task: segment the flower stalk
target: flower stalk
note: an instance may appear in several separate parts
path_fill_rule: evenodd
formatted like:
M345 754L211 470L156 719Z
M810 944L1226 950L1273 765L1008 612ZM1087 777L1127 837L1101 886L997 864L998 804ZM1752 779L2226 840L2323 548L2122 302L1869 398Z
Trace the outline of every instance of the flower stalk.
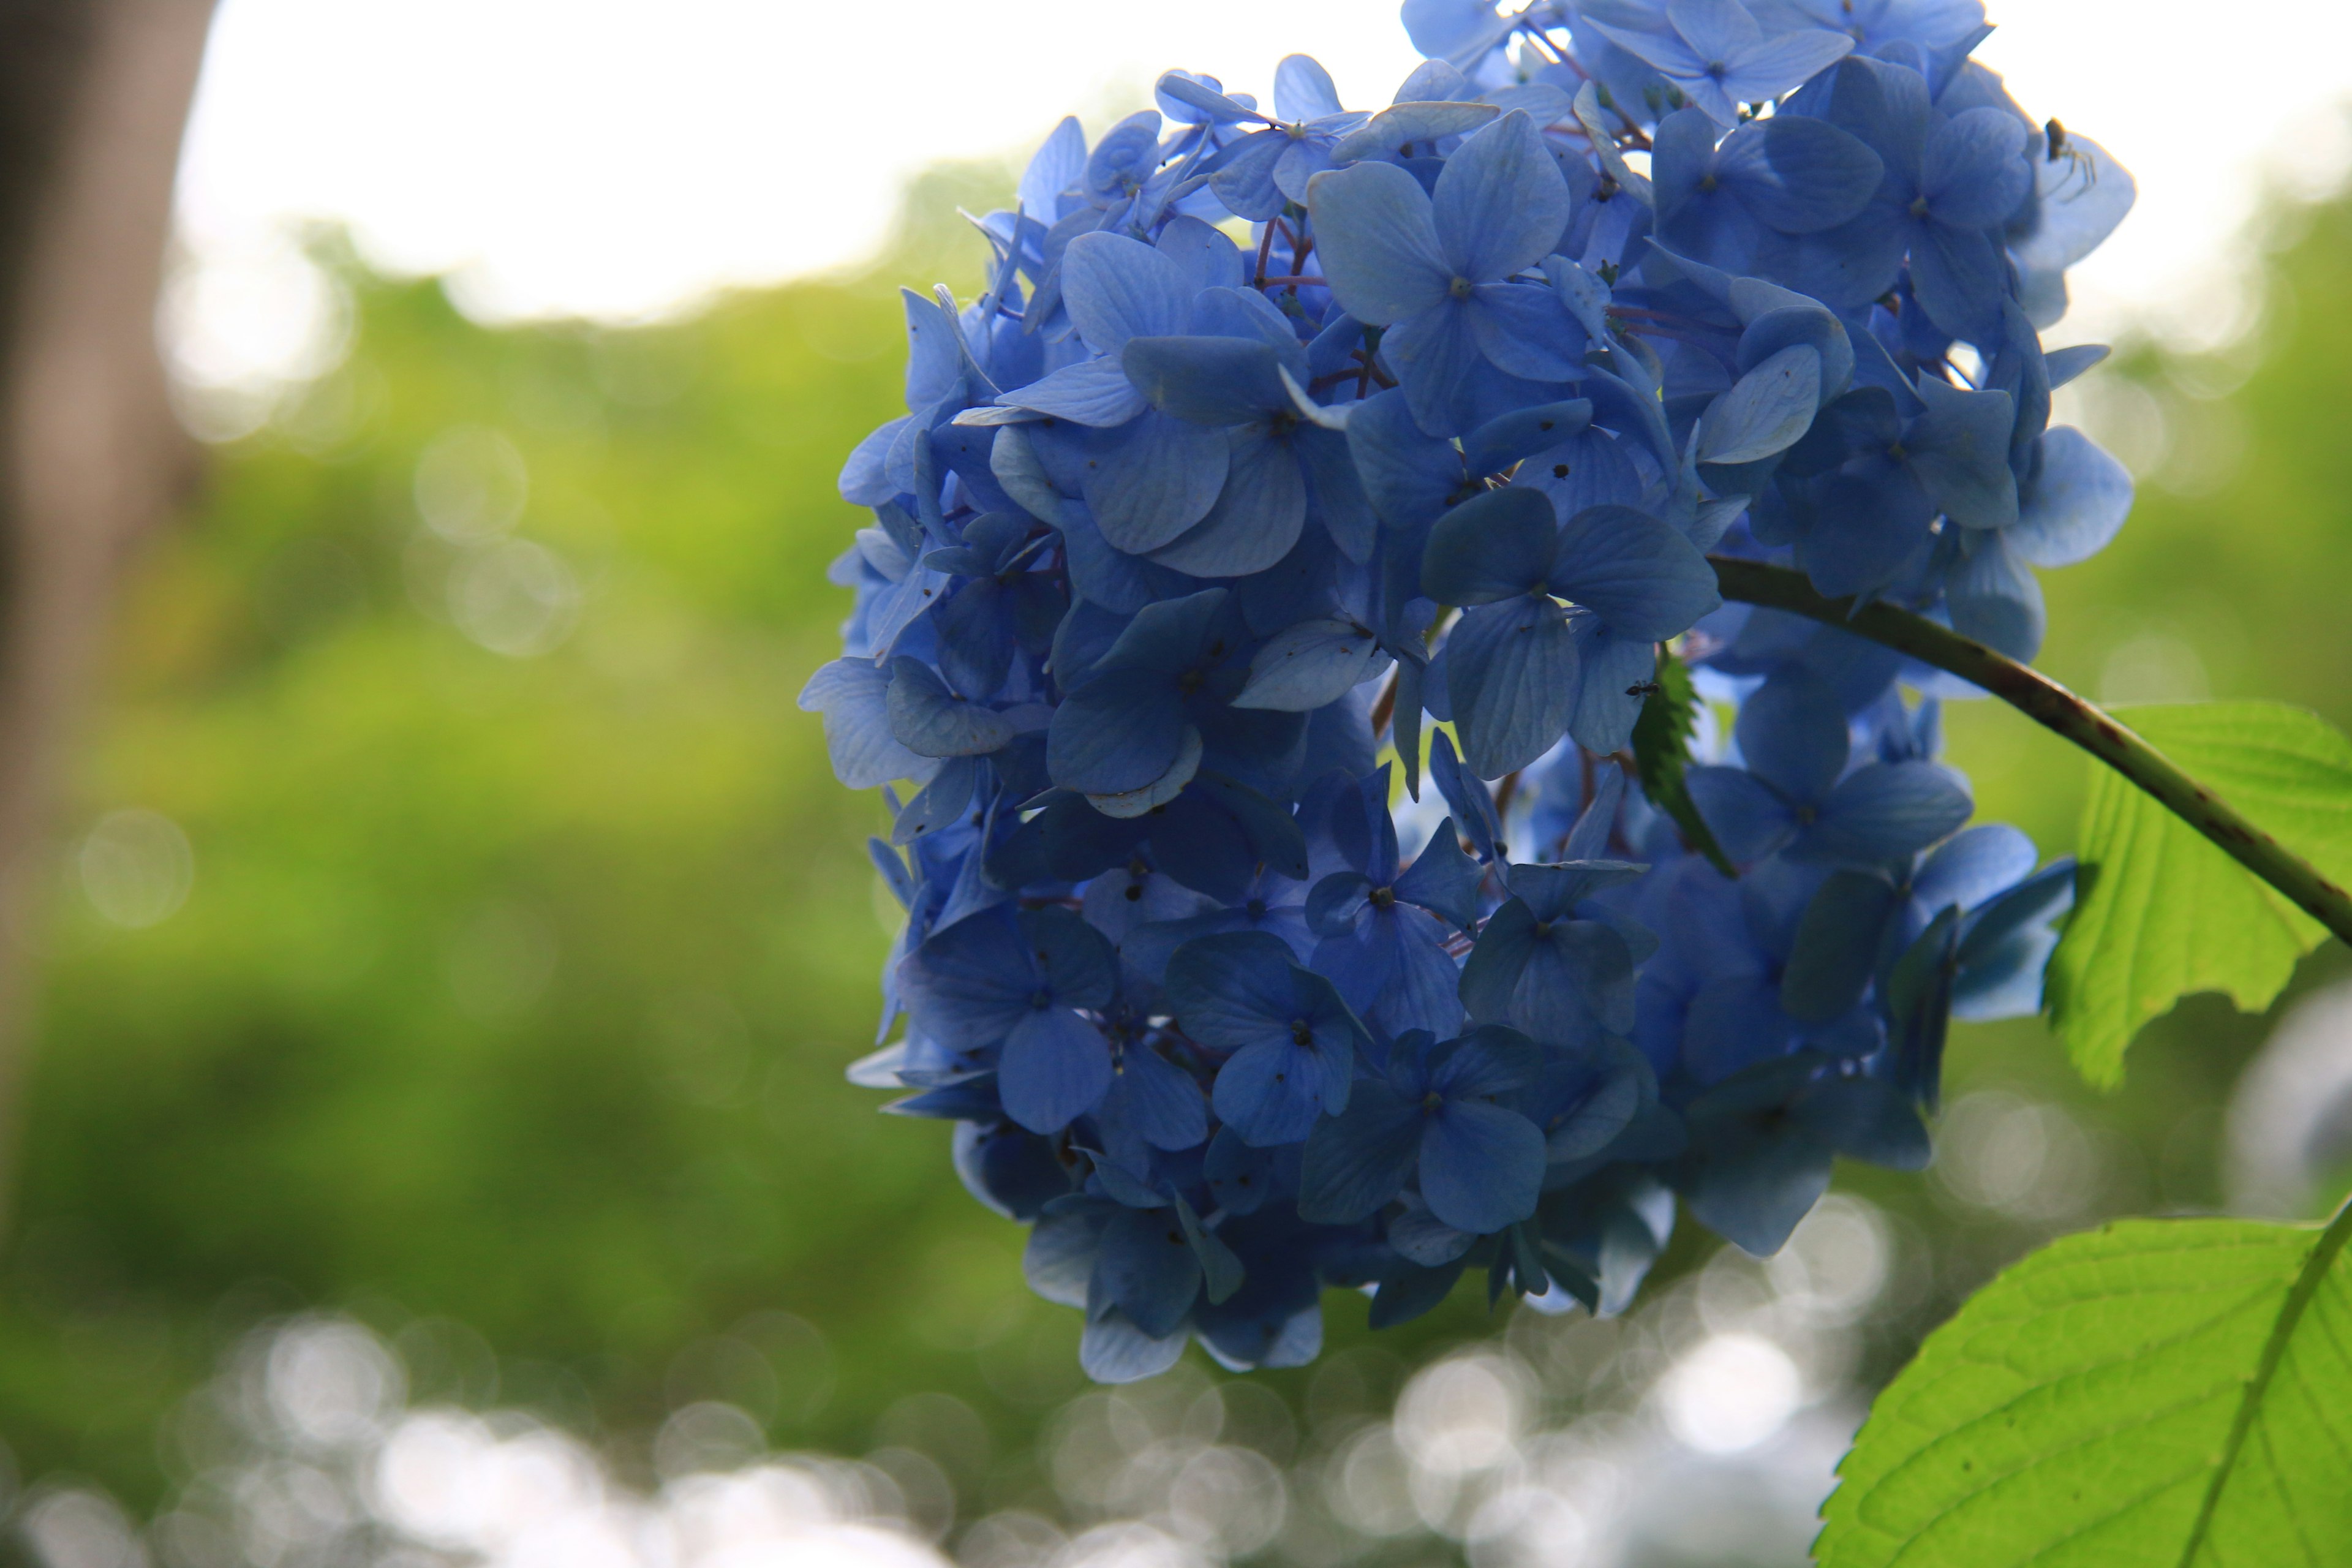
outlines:
M2352 943L2352 897L2182 770L2110 713L2040 673L1936 622L1883 602L1856 606L1851 597L1825 597L1797 570L1716 554L1710 557L1724 598L1803 616L1846 630L1971 682L2104 762L2347 943Z

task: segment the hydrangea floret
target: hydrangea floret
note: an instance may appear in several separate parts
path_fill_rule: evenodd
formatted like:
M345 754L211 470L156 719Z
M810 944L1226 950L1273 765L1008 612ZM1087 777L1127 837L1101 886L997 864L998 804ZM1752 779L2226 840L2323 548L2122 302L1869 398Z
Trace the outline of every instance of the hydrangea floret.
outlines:
M808 683L843 783L884 789L893 822L871 853L907 916L884 973L883 1047L853 1078L907 1091L893 1110L953 1121L955 1168L980 1201L1028 1226L1030 1282L1085 1313L1082 1363L1104 1381L1151 1375L1195 1339L1228 1367L1297 1365L1318 1353L1326 1288L1368 1289L1376 1326L1427 1311L1469 1270L1545 1310L1622 1310L1666 1241L1677 1207L1751 1253L1772 1252L1825 1189L1834 1157L1923 1165L1948 1021L2031 1013L2074 876L2008 826L1975 825L1966 781L1937 759L1938 702L1973 689L1835 626L1722 598L1709 554L1793 566L1822 593L1899 605L2028 659L2045 621L2035 572L2088 557L2122 525L2132 486L2114 459L2051 416L2052 393L2103 351L2043 352L2071 267L2121 220L2132 182L2093 142L2040 126L1969 54L1989 30L1977 0L1548 0L1503 15L1484 0L1408 0L1403 21L1425 58L1384 107L1349 110L1312 58L1282 60L1271 108L1186 70L1094 144L1065 120L982 229L991 261L978 299L907 293L907 408L850 455L840 492L873 516L833 573L855 595L842 655Z

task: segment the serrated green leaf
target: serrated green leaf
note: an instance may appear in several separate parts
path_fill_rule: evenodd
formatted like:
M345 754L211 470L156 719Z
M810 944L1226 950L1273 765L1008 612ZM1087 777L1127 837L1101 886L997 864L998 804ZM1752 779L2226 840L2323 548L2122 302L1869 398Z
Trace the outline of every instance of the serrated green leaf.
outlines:
M2061 1241L2017 1264L1970 1300L1879 1397L1842 1468L1815 1552L1822 1568L2009 1568L2012 1565L2309 1568L2352 1563L2352 1268L2342 1260L2352 1209L2325 1230L2222 1219L2127 1221Z
M2158 804L2109 769L2095 763L2077 852L2087 871L2084 893L2048 967L2045 994L2054 1025L2078 1070L2100 1088L2120 1083L2126 1049L2141 1026L2189 994L2217 990L2249 1012L2265 1008L2289 980L2296 960L2326 938L2324 928ZM2335 879L2352 874L2352 742L2312 712L2279 704L2237 702L2138 707L2119 715L2193 778Z
M1690 740L1696 730L1699 701L1688 668L1664 645L1659 646L1654 689L1648 692L1633 729L1633 742L1637 774L1646 798L1675 822L1687 847L1702 854L1727 878L1738 875L1686 792L1685 782Z

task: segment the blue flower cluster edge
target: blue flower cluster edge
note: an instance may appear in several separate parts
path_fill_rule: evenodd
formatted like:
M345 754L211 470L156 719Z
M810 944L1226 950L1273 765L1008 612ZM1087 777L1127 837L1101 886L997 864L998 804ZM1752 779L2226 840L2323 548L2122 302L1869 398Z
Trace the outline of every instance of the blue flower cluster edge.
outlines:
M849 456L840 493L873 515L832 573L856 597L840 657L806 686L845 785L884 789L892 827L870 850L908 919L884 971L883 1048L851 1069L856 1083L908 1091L891 1110L953 1121L955 1167L975 1198L1029 1227L1029 1283L1085 1314L1081 1363L1105 1382L1153 1375L1195 1340L1228 1368L1300 1365L1319 1352L1326 1288L1366 1289L1375 1327L1427 1312L1469 1271L1545 1310L1622 1311L1667 1241L1678 1209L1753 1254L1774 1251L1826 1188L1835 1156L1922 1167L1948 1020L2031 1014L2074 878L2011 826L1976 824L1966 780L1938 759L1939 703L1972 689L1833 626L1719 598L1709 552L1799 568L1822 594L1900 605L2028 660L2045 624L2036 574L2102 549L2131 507L2129 477L2080 431L2050 424L2052 392L2105 353L2041 344L2065 306L2065 274L2125 216L2133 182L2096 143L2029 117L1971 53L1988 32L1979 0L1545 0L1505 15L1486 0L1407 0L1402 20L1424 58L1385 108L1349 110L1313 58L1282 60L1270 107L1186 70L1095 142L1066 119L1028 163L1013 207L978 220L991 261L978 299L907 292L907 408ZM1701 699L1680 784L1733 875L1694 850L1630 752L1643 707L1685 668Z

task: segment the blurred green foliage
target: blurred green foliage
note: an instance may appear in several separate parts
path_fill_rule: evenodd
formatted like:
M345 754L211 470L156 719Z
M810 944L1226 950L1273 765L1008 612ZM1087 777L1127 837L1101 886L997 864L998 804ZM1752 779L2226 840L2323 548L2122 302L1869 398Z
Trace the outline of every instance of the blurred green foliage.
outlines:
M494 1395L604 1434L625 1463L672 1405L727 1396L768 1417L776 1441L861 1451L893 1401L925 1389L961 1395L1011 1440L1076 1387L1076 1315L1034 1301L1019 1280L1019 1231L979 1209L952 1179L942 1126L886 1119L840 1069L870 1046L885 931L861 845L878 807L836 787L796 689L832 648L845 599L822 575L856 521L831 485L842 454L898 404L898 281L971 283L979 253L948 212L985 205L1002 172L961 169L927 181L886 268L727 299L686 322L632 331L473 325L429 282L388 282L343 259L356 332L346 365L217 461L205 503L142 562L71 793L10 1238L0 1264L0 1428L26 1474L78 1469L146 1504L179 1463L157 1423L245 1325L303 1305L351 1309L414 1348L446 1343L416 1321L452 1319L487 1338L505 1374ZM2330 205L2275 259L2268 359L2205 362L2130 354L2102 405L2112 419L2163 417L2202 469L2165 458L2122 541L2096 563L2052 576L2052 672L2085 689L2202 668L2213 695L2287 698L2352 723L2352 620L2341 613L2352 448L2330 429L2352 361L2352 209ZM2120 1097L2090 1097L2038 1024L1963 1031L1953 1048L1954 1092L1998 1082L2072 1105L2118 1153L2108 1209L2210 1205L2217 1107L2262 1025L2199 1000L2155 1027ZM2087 763L2014 715L1977 706L1952 714L1953 758L1977 777L1983 810L2066 848ZM186 906L148 930L109 927L82 891L73 843L119 808L159 811L186 830L196 868ZM530 499L511 536L453 542L419 520L418 456L458 426L495 429L522 455ZM499 600L488 560L520 539L552 552L581 587L576 626L549 652L511 658L479 644ZM1937 1200L1918 1179L1867 1174L1856 1185L1942 1239L1939 1289L1910 1332L2034 1237ZM493 1397L479 1373L417 1350L421 1394ZM1490 1330L1468 1290L1399 1349ZM1041 1483L1020 1457L1001 1465L985 1502L1015 1503ZM1334 1342L1361 1339L1361 1305L1332 1300Z

